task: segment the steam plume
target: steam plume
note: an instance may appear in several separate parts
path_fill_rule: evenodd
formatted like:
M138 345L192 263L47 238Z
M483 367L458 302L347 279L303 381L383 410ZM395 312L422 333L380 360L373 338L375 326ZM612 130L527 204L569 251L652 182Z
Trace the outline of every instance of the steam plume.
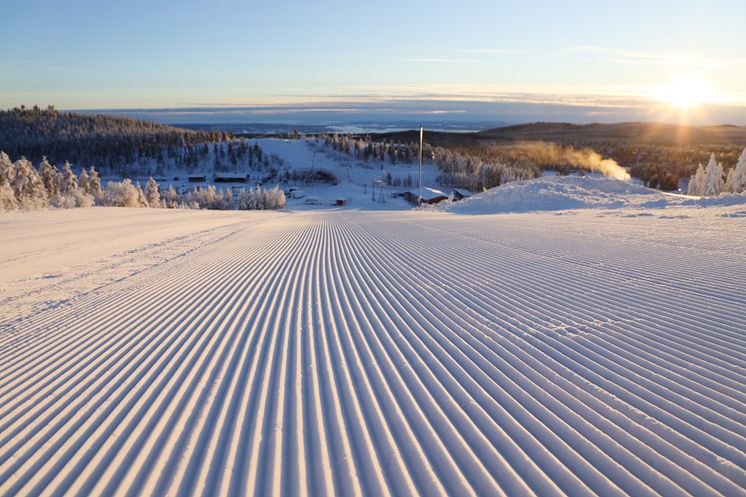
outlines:
M586 148L577 150L570 146L559 146L553 143L537 142L519 144L515 146L519 155L526 159L532 160L539 165L548 166L553 165L575 167L601 173L612 178L623 180L631 179L629 173L613 159L605 159L599 154L591 149Z

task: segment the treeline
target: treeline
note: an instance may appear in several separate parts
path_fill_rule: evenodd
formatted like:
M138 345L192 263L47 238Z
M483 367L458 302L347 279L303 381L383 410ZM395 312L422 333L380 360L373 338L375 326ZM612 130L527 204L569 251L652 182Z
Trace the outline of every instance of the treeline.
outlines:
M511 181L534 178L541 176L541 169L534 161L520 160L504 160L498 156L492 148L475 146L456 149L430 145L425 143L423 147L423 159L435 163L439 169L438 182L445 185L478 191L491 188ZM325 144L337 152L353 157L356 161L365 163L374 162L396 164L411 165L417 162L419 157L419 145L415 143L395 143L390 141L376 142L368 136L355 138L351 135L329 134L322 134L321 138ZM386 174L387 183L394 186L412 186L411 176L395 183L396 179L391 180L390 174Z
M134 184L128 179L117 182L110 181L102 195L102 205L113 207L148 207L152 208L230 210L237 208L241 210L259 210L280 209L286 207L286 200L284 192L277 186L270 189L264 189L260 186L237 190L235 201L233 189L219 189L212 185L184 193L179 193L171 186L167 189L161 190L160 186L151 176L143 190L139 184Z
M688 194L699 196L717 196L723 193L741 193L746 192L746 147L734 167L733 167L726 173L723 164L717 161L714 153L710 155L709 160L706 166L700 164L694 174L690 179L688 185Z
M0 211L32 210L50 207L61 208L88 207L95 205L123 207L179 208L228 210L237 207L241 209L275 209L284 208L286 204L284 192L277 187L271 189L253 188L238 190L235 206L232 189L221 190L211 186L180 194L171 186L165 190L151 177L144 188L128 179L117 182L110 181L102 188L100 176L92 165L87 171L84 167L77 177L67 161L60 170L44 157L37 167L23 157L13 162L6 153L0 151Z
M663 190L678 190L682 179L689 178L696 170L699 163L706 163L711 152L715 153L716 160L727 166L736 162L742 149L746 134L746 126L692 126L657 123L630 123L578 125L565 123L531 123L487 130L477 133L426 132L426 137L430 142L458 151L481 148L490 149L501 162L511 162L510 156L524 144L541 142L552 143L562 148L571 147L575 150L590 149L628 169L631 176L643 181L646 186ZM413 141L418 133L414 131L383 134L379 139L408 142ZM550 168L562 174L578 170L573 166L569 167L559 164Z
M57 111L53 106L43 109L38 107L28 108L22 107L0 112L0 148L12 156L24 156L35 162L45 156L56 162L67 160L77 164L96 164L101 168L105 167L114 170L123 165L133 164L140 160L152 159L163 162L167 158L179 157L186 161L189 149L192 156L204 152L204 144L229 140L231 136L219 131L201 131L184 129L131 118Z
M321 134L320 137L326 145L337 151L353 157L357 160L365 162L387 162L393 164L411 164L417 160L419 156L419 150L415 144L409 144L397 143L389 141L373 141L370 136L360 137L354 137L350 134Z
M0 211L10 211L18 209L29 210L51 207L69 208L76 207L91 207L98 198L102 198L103 193L99 176L96 170L92 167L87 172L84 168L79 177L74 174L69 163L65 162L61 172L44 157L37 168L28 160L22 157L13 163L5 152L0 152Z
M438 182L445 185L477 191L488 189L513 181L536 178L541 176L541 170L535 163L504 160L483 147L477 147L461 149L454 149L438 147L428 148L428 154L439 168Z

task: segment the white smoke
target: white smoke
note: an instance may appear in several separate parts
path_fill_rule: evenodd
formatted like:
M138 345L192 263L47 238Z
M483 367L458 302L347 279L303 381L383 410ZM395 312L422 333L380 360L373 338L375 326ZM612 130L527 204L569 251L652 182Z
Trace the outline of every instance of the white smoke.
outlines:
M576 167L600 173L619 180L629 180L631 175L613 159L605 159L599 154L591 149L583 149L577 150L570 146L559 146L552 143L536 142L517 144L522 155L542 165L547 165L551 164Z

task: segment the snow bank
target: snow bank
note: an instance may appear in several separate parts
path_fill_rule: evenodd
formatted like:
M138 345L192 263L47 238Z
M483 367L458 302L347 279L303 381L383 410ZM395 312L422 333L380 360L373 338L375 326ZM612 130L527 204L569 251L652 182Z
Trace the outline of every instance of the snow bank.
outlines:
M500 186L453 204L444 204L437 208L461 214L480 214L539 211L553 211L573 209L602 208L610 209L621 208L663 208L671 206L705 207L712 206L728 206L746 204L746 194L730 195L708 198L672 194L668 194L629 182L606 178L576 177L544 177L538 179L514 182Z
M665 197L657 191L628 182L606 178L572 177L545 177L540 179L513 182L492 189L459 202L442 207L456 213L475 214L510 212L546 211L586 208L617 208L632 204L638 205L661 200L665 201Z

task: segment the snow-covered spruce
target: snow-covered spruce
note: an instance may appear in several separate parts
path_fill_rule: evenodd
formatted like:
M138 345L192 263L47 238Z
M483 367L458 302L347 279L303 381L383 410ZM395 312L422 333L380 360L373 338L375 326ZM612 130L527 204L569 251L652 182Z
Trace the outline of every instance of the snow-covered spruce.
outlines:
M244 189L240 190L238 198L240 210L279 209L286 207L286 200L284 192L278 187L263 191L259 185L255 190L252 186L247 190Z
M714 154L710 155L708 163L705 168L700 164L695 173L690 179L687 193L691 195L711 197L720 195L722 193L741 193L746 191L746 147L740 156L738 161L728 173L724 180L724 166L717 161Z
M739 193L746 192L746 149L745 147L736 165L729 172L725 186L725 191L732 193Z
M79 177L73 173L71 165L66 161L61 171L44 157L37 168L25 158L12 162L7 154L0 152L0 212L18 210L32 210L50 207L57 208L89 207L95 204L114 207L186 208L228 210L233 208L233 194L230 189L220 190L211 185L185 194L180 194L170 185L162 199L159 185L151 176L144 188L128 179L108 182L106 188L102 189L99 175L95 168L83 169ZM259 188L240 191L239 209L275 209L284 208L286 204L284 192L277 187L266 190Z
M7 154L0 152L0 211L6 211L19 209L30 210L51 207L69 208L74 207L88 207L94 204L95 198L91 192L101 188L96 171L92 167L90 172L85 172L84 181L85 187L81 187L78 179L73 172L70 164L66 162L61 172L44 157L40 163L38 169L34 167L32 163L23 157L13 163ZM94 182L94 190L91 186L92 177Z

